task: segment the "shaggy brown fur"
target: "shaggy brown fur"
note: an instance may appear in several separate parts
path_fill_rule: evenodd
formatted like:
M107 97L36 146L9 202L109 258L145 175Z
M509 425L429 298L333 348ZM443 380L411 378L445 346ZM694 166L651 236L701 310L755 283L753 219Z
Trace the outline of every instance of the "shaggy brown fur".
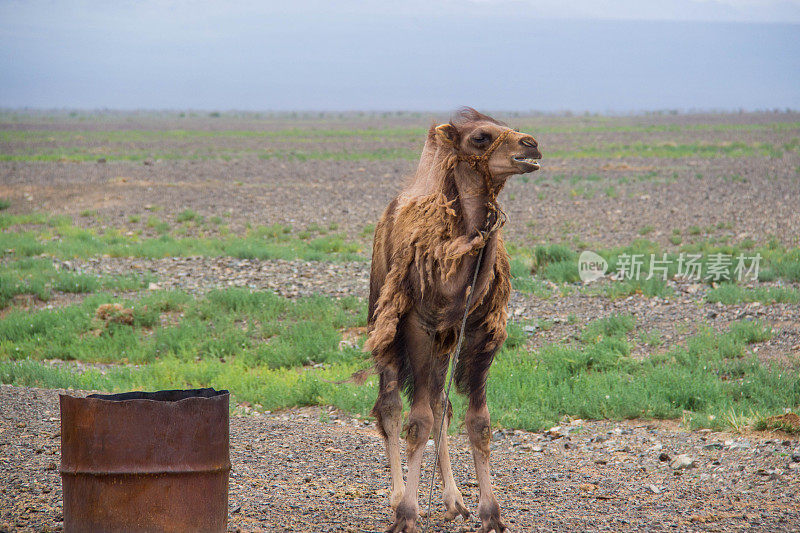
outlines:
M407 187L390 203L376 227L370 285L367 349L371 351L380 379L380 390L373 412L386 442L392 476L392 505L395 509L395 521L388 532L415 532L418 513L417 493L422 453L432 427L437 427L444 415L446 427L452 414L451 406L442 413L443 388L449 354L455 346L479 249L485 248L468 318L464 345L454 376L458 390L470 397L467 425L473 450L481 494L478 512L483 524L481 531L504 531L498 505L492 493L488 472L489 415L486 406L485 385L490 364L506 336L507 306L510 293L509 261L499 231L488 233L484 229L495 222L498 211L494 198L510 175L537 170L540 155L533 137L513 131L494 119L466 107L450 123L430 128L417 172ZM446 517L469 516L453 480L445 438L438 459L444 485ZM408 485L404 488L397 444L400 430L401 387L413 401L407 423Z

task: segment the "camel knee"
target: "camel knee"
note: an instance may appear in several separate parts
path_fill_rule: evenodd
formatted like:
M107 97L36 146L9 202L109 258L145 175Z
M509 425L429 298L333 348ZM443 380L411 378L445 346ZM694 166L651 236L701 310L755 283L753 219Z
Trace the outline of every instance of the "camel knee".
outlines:
M478 411L468 411L466 417L465 423L470 441L473 447L488 455L489 453L489 446L491 438L491 426L490 417L487 409L483 409Z
M371 413L376 419L376 426L384 438L386 438L391 435L395 438L399 437L402 415L402 401L398 387L397 377L395 374L387 375L382 373L379 393Z
M380 395L372 410L372 414L376 419L376 426L385 439L390 435L399 436L402 418L402 402L399 395Z
M423 446L426 444L433 426L434 418L432 410L428 407L427 409L411 410L407 424L407 432L406 437L408 454L413 454L419 446Z

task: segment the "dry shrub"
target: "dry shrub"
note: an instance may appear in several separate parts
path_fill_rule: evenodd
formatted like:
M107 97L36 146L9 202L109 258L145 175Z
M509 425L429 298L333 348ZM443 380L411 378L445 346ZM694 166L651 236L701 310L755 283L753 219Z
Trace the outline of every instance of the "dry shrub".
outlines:
M800 416L794 413L791 412L770 417L766 421L767 428L781 430L790 433L800 433Z
M118 303L100 305L96 310L95 317L104 322L106 326L113 323L128 325L133 325L134 320L133 309L124 307Z

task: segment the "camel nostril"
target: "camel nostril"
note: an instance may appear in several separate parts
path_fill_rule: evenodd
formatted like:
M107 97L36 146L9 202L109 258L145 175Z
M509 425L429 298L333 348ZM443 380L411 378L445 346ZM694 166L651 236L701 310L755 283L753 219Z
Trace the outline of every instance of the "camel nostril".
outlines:
M528 147L537 148L538 144L534 138L530 137L524 137L518 142L522 145Z

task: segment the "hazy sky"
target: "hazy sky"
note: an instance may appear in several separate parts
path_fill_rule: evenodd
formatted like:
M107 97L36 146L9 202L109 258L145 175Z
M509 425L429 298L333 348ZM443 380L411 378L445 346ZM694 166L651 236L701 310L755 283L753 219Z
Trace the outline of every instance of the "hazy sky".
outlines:
M0 1L0 106L52 108L319 110L439 110L468 105L495 110L636 111L650 109L729 109L800 108L800 0L610 0L476 1L414 0L399 2L320 1L244 2L175 1L105 2Z

